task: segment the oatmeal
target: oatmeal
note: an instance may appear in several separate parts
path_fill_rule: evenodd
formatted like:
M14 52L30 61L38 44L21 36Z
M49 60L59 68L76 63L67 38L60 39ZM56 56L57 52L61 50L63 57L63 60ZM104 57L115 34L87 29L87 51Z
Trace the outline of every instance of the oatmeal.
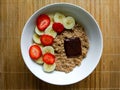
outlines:
M78 24L76 24L72 30L66 30L62 33L61 34L56 36L56 38L54 40L53 46L55 50L56 62L56 68L54 68L58 71L62 71L67 73L71 71L77 66L79 66L82 60L86 57L89 47L88 37L87 36L84 30L84 27ZM81 44L82 54L80 56L71 58L68 58L66 55L64 47L64 39L66 38L70 38L72 37L79 37L80 41L81 39Z

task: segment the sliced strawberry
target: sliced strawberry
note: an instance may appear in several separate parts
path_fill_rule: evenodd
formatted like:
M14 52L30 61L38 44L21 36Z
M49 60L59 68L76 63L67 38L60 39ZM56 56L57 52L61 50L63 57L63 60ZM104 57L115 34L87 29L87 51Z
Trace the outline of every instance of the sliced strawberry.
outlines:
M57 23L55 22L52 27L54 31L55 31L59 34L62 33L63 29L64 31L64 27L61 23Z
M29 54L31 58L31 59L36 60L41 57L42 53L41 48L37 45L33 45L31 46L30 46L29 50Z
M48 27L50 23L50 19L48 15L44 14L40 15L39 15L37 19L37 26L40 31L43 31Z
M54 64L55 60L55 56L54 55L50 53L47 53L43 55L43 61L47 64Z
M45 34L41 36L40 39L42 44L46 46L52 45L53 43L54 38L51 36L49 35L45 35Z

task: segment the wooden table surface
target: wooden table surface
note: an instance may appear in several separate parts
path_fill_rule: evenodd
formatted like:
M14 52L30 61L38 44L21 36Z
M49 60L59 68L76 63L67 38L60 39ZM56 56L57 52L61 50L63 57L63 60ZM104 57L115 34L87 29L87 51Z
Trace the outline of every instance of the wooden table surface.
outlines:
M29 89L27 90L37 90L35 89L42 90L106 90L110 89L112 90L116 90L120 89L120 0L0 0L0 90L4 90L9 89L14 90L18 89L23 90ZM35 11L44 6L51 3L57 3L63 2L72 3L82 7L92 14L97 21L100 26L103 35L104 47L102 56L100 62L97 67L92 74L80 82L77 83L72 85L64 86L57 86L46 83L42 81L37 78L29 71L24 63L23 59L21 55L20 46L20 41L22 30L27 20Z

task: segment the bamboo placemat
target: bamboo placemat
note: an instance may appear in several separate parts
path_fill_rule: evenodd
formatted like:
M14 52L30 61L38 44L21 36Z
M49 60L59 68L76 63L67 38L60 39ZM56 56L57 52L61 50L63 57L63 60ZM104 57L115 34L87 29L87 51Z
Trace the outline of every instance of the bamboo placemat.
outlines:
M19 89L24 90L26 89L31 90L37 90L35 89L42 90L95 90L106 90L110 89L112 90L116 90L120 89L120 34L120 0L0 0L0 90L10 89L13 90ZM56 86L48 84L42 81L37 78L29 71L24 63L21 55L20 46L20 40L23 27L29 17L37 10L43 6L44 6L51 3L55 3L57 2L63 2L72 3L78 5L82 7L92 14L95 18L100 26L103 35L104 47L102 56L100 62L97 67L92 74L85 79L78 83L72 85L64 86Z

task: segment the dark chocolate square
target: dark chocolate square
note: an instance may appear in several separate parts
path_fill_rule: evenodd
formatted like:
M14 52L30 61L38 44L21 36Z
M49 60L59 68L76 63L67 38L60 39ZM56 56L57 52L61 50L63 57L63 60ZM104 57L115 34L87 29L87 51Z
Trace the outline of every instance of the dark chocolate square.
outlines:
M72 38L74 37L70 38L65 38L64 41L64 46L65 52L67 57L76 57L81 55L82 54L81 47L81 42L79 38L78 37Z

